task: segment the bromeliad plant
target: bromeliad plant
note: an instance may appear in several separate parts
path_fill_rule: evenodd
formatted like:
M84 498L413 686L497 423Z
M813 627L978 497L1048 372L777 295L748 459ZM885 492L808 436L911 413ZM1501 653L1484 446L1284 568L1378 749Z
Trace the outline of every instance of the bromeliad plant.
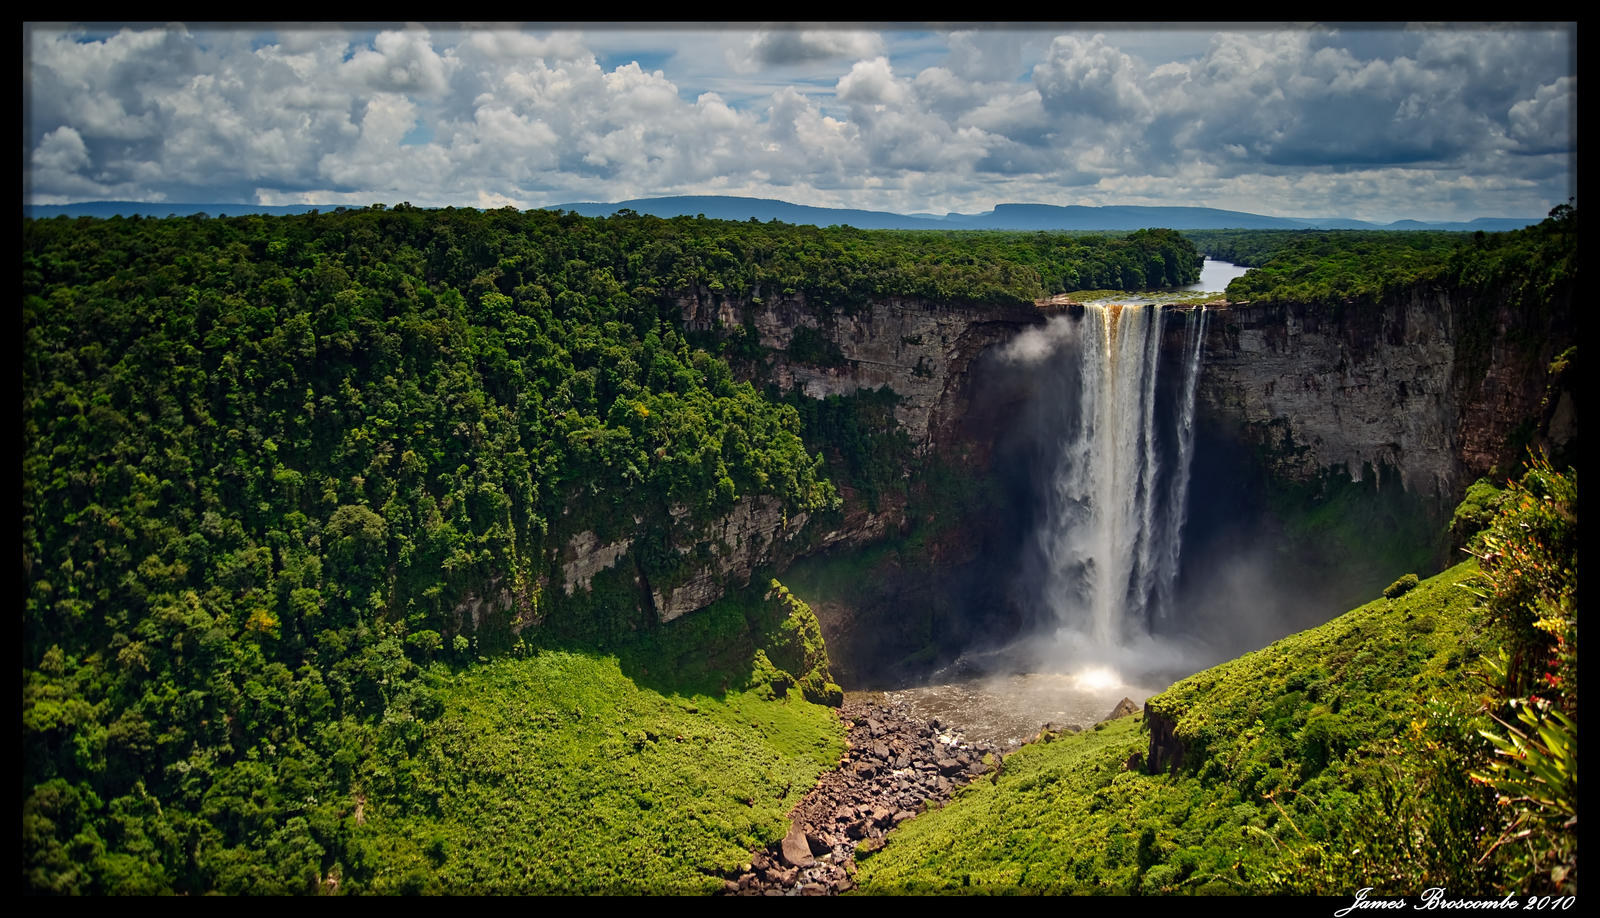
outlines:
M1577 822L1577 722L1545 702L1518 704L1516 719L1522 729L1496 718L1506 734L1482 730L1482 735L1495 746L1497 755L1485 772L1474 772L1472 777L1495 788L1499 805L1513 807L1515 815L1494 846L1513 845L1519 854L1512 861L1522 867L1527 883L1543 885L1546 875L1551 886L1563 892L1576 890Z
M1502 508L1482 536L1476 553L1482 569L1480 600L1505 645L1499 661L1489 661L1488 674L1502 701L1502 716L1495 717L1500 729L1481 732L1497 753L1473 778L1494 788L1499 806L1509 809L1505 827L1484 859L1502 852L1509 878L1530 889L1547 886L1556 891L1575 891L1577 851L1577 483L1575 471L1556 472L1544 457L1535 457L1521 482L1512 483Z

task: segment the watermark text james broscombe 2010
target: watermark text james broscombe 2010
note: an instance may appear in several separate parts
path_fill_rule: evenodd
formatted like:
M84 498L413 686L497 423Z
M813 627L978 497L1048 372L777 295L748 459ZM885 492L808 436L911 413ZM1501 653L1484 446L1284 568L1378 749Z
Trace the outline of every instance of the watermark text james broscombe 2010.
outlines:
M1334 918L1345 918L1355 911L1371 909L1444 910L1515 910L1568 910L1575 904L1575 896L1529 896L1524 898L1508 893L1503 899L1483 898L1451 897L1443 887L1425 889L1415 902L1404 897L1390 898L1368 898L1373 891L1370 886L1357 890L1351 904L1333 912Z

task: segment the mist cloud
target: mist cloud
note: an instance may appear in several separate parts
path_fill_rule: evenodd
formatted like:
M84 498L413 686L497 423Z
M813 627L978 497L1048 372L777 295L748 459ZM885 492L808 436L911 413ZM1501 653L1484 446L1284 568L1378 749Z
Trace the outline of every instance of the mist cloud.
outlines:
M1037 365L1052 357L1065 345L1076 340L1080 334L1081 323L1072 321L1063 316L1053 316L1042 325L1031 327L1020 333L1004 345L999 352L1000 359L1007 364L1017 366Z

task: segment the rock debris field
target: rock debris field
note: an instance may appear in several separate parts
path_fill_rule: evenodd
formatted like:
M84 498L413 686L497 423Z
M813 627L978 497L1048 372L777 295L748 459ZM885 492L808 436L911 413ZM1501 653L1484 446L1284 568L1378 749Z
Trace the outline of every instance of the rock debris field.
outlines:
M752 853L750 861L723 884L724 895L832 896L855 888L855 855L883 847L887 831L926 810L946 803L958 787L1004 768L999 749L988 743L966 743L958 732L934 719L924 720L910 713L903 704L877 698L847 701L840 710L840 717L849 727L849 750L837 768L823 776L816 787L791 811L789 831L781 841ZM1138 712L1138 708L1125 700L1111 716ZM1075 731L1079 728L1046 725L1044 729Z

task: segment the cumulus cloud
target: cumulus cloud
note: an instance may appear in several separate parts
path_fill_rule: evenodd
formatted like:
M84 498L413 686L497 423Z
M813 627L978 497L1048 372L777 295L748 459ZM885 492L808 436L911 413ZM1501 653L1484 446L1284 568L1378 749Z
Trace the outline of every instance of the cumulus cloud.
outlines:
M401 32L387 31L376 36L371 49L358 49L341 67L345 79L379 92L410 93L436 93L446 88L446 61L434 51L427 31L418 29Z
M323 29L258 33L169 26L90 36L72 29L35 27L26 33L25 180L32 201L130 197L167 200L463 203L496 201L546 203L686 193L744 193L812 204L905 210L984 210L998 202L1194 204L1298 215L1346 214L1368 218L1535 215L1568 195L1575 176L1576 83L1571 28L1228 31L1184 40L1125 44L1127 35L984 30L932 35L785 28L689 39L669 30L656 34L402 28L363 33ZM1146 57L1182 43L1184 54Z
M856 31L785 29L770 29L757 32L749 40L742 55L738 55L733 62L741 69L747 71L756 69L835 60L857 60L884 54L884 41L878 34Z
M1521 100L1510 107L1508 114L1510 136L1519 143L1521 152L1536 153L1575 151L1576 137L1576 78L1562 77L1552 83L1540 86L1532 98Z
M1046 109L1055 114L1086 114L1105 121L1125 119L1142 119L1148 113L1148 105L1141 83L1141 69L1132 57L1108 45L1102 35L1096 35L1087 41L1071 36L1057 37L1052 43L1044 60L1033 68L1032 78Z
M55 173L68 174L86 168L91 164L87 148L78 132L70 126L61 126L45 136L33 151L32 162L36 169Z
M1419 35L1413 55L1363 59L1337 44L1337 32L1238 33L1218 35L1203 59L1188 66L1185 80L1160 98L1165 111L1187 128L1180 137L1190 149L1230 145L1246 150L1246 160L1265 165L1331 167L1473 160L1505 147L1514 86L1537 87L1540 73L1558 75L1563 62L1559 56L1539 63L1525 59L1527 50L1549 50L1548 36L1541 33L1455 30Z
M1022 76L1028 68L1022 63L1025 34L1010 31L987 30L956 32L948 36L949 55L947 64L949 71L965 80L977 82L1010 82Z

